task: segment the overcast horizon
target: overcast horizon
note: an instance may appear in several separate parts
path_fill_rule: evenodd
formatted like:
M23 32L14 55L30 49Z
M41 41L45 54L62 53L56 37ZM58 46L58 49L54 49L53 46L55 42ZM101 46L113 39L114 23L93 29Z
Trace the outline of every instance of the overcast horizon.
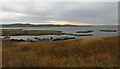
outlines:
M2 24L13 24L18 23L27 24L25 23L34 24L58 24L62 25L66 24L79 25L118 25L118 3L116 2L3 2L2 5L2 10L0 11L0 15L2 15L2 18L1 16L0 20L2 20Z

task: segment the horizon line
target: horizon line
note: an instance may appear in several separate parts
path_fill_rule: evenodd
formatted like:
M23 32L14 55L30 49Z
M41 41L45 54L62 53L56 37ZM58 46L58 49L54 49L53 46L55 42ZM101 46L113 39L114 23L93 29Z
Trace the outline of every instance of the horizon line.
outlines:
M1 25L6 25L19 24L24 24L37 25L64 25L62 24L37 24L25 23L11 23L9 24L0 24ZM77 24L63 24L66 25L76 25L81 26L82 24L81 25ZM107 24L90 24L93 25L109 25ZM120 25L118 24L108 24L111 25ZM84 26L85 26L85 25L84 24ZM86 26L87 26L87 25L86 24Z

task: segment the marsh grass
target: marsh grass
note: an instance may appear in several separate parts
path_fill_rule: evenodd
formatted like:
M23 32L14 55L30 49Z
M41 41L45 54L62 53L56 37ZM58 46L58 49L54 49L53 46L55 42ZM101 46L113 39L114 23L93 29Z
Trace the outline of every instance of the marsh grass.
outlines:
M49 34L53 35L51 34L55 35L62 34L62 32L61 31L51 30L28 30L14 29L5 29L3 30L2 31L2 35L5 36L11 36L24 35L51 35Z
M91 38L80 40L76 40L58 41L54 41L56 42L50 41L32 42L21 42L7 41L3 41L3 66L8 67L109 67L116 66L118 61L117 62L118 39L120 39L120 37L108 37L106 38Z
M75 33L90 33L94 31L92 30L87 30L83 31L78 31Z
M102 32L117 32L117 30L99 30Z

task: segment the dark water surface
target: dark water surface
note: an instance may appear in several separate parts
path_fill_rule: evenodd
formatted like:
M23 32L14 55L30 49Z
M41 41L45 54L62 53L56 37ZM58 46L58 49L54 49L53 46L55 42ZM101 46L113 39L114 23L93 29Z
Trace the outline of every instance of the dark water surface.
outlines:
M91 33L78 33L81 34L92 34L92 36L79 36L65 35L48 35L34 36L11 36L11 38L16 39L31 39L35 37L46 38L55 37L53 38L62 37L76 37L76 39L78 39L90 37L104 37L113 36L117 36L118 34L118 26L114 25L115 26L96 26L82 27L13 27L15 28L10 27L2 28L3 29L16 29L31 30L55 30L62 31L64 33L69 33L76 34L76 31L85 30L93 30L93 32ZM117 32L102 32L98 30L117 30Z

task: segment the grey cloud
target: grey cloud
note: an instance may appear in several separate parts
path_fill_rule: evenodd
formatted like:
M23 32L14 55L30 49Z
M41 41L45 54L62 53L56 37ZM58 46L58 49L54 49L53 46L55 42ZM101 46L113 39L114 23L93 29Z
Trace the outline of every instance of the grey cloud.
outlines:
M117 14L118 10L117 11L118 7L117 3L113 2L99 2L101 3L96 2L92 3L88 2L72 2L74 3L69 2L65 2L61 3L55 2L51 3L47 2L48 3L40 2L26 2L28 3L24 2L17 3L11 2L13 3L3 3L2 10L2 11L12 13L10 12L15 13L21 13L26 15L24 16L20 16L15 18L3 19L3 21L18 22L16 21L20 22L23 21L30 22L28 21L33 22L40 22L55 21L59 21L74 22L72 23L76 22L79 23L83 22L81 23L98 24L111 24L116 23L117 25L117 18L118 12Z

